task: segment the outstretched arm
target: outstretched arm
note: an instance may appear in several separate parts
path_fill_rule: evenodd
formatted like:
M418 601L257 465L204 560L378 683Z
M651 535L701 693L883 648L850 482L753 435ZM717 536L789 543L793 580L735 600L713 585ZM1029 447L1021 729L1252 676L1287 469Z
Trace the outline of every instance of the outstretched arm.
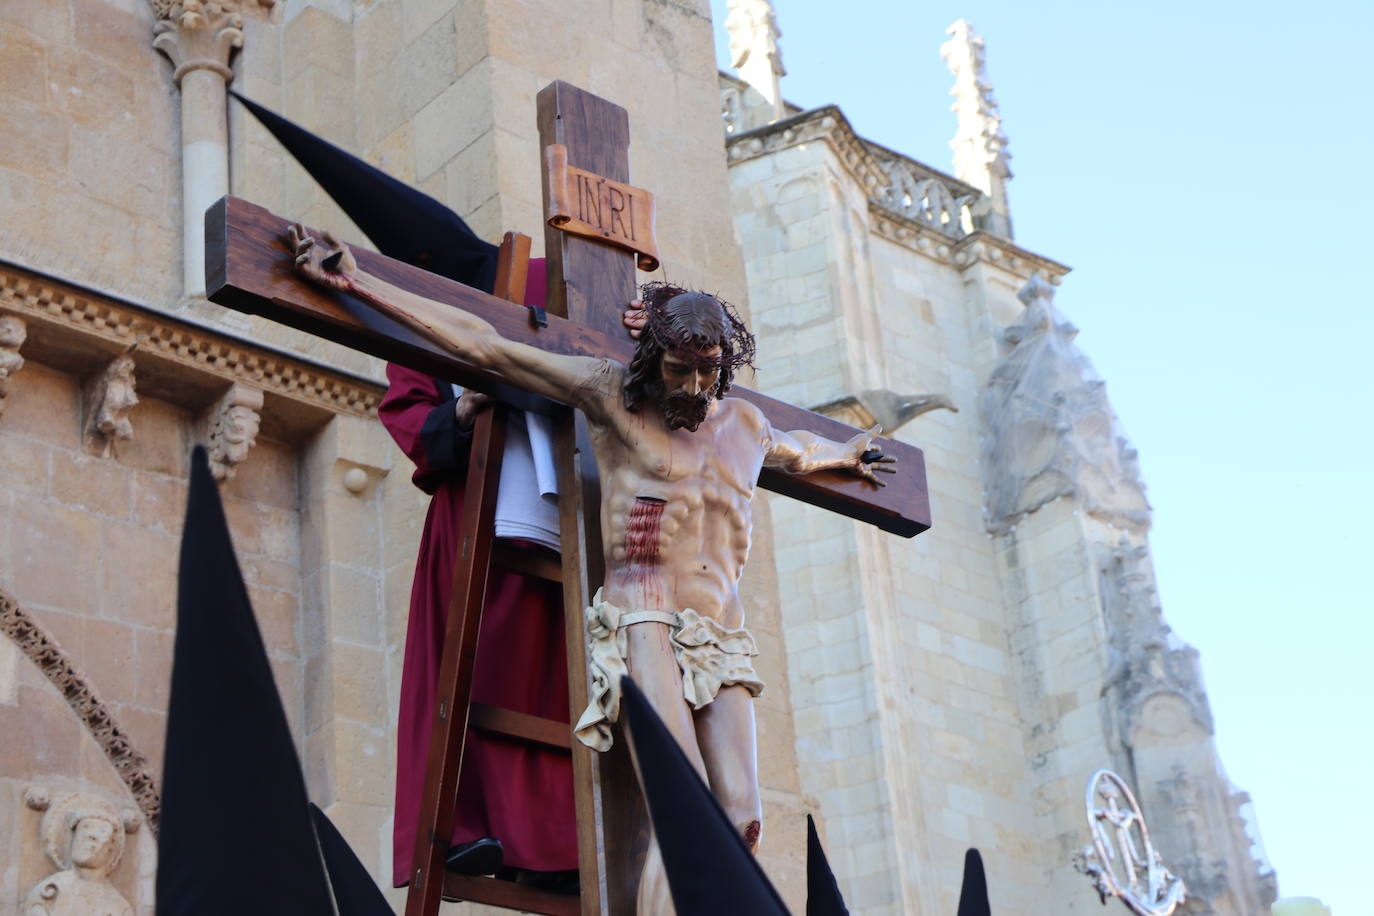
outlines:
M612 372L610 360L555 354L502 337L489 322L462 309L411 293L361 270L348 247L326 231L318 242L298 223L289 232L297 270L311 280L329 288L351 293L382 313L407 326L476 367L493 371L516 386L599 415L604 400L613 394L607 382Z
M845 469L879 486L886 486L874 472L895 473L895 469L889 466L897 460L872 447L873 441L881 431L881 426L875 426L843 443L827 439L805 430L786 432L770 427L770 442L764 465L778 468L788 473L805 474L826 469Z

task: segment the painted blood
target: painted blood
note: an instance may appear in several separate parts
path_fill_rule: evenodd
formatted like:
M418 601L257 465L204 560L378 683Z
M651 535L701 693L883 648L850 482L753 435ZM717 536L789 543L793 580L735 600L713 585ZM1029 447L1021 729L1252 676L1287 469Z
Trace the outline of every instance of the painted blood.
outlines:
M659 565L659 556L660 524L666 501L650 497L637 497L627 523L627 561L632 565Z

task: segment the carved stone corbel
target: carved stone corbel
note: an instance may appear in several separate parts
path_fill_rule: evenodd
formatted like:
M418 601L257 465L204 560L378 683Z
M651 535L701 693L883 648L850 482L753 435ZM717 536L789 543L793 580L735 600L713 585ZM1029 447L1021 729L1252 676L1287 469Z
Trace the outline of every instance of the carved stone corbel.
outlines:
M814 411L860 428L870 428L875 425L880 425L884 434L890 436L907 423L925 413L938 409L943 409L958 413L958 408L946 394L920 394L900 395L887 389L870 389L855 395L847 395L810 408Z
M264 402L264 395L261 390L242 385L233 385L208 413L206 424L206 444L211 471L216 480L222 482L233 478L238 465L242 463L255 443L260 424L260 415Z
M83 394L86 421L84 438L86 449L105 458L109 456L116 440L128 441L134 437L129 413L139 400L136 393L135 364L131 349L118 356L86 383Z
M0 415L3 415L6 403L8 379L22 368L25 362L19 351L26 338L27 326L23 320L15 316L0 316Z

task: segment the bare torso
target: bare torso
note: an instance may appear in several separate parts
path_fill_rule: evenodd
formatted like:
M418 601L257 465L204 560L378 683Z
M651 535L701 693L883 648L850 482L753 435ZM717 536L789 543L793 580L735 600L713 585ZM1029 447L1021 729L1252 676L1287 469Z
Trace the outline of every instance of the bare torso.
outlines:
M731 628L744 624L738 586L749 551L752 529L751 503L758 476L768 450L770 428L761 412L746 402L731 398L714 402L707 418L695 432L667 429L656 407L648 406L633 414L617 404L604 421L592 423L593 442L602 476L601 522L606 560L605 599L625 610L658 610L674 612L688 607Z

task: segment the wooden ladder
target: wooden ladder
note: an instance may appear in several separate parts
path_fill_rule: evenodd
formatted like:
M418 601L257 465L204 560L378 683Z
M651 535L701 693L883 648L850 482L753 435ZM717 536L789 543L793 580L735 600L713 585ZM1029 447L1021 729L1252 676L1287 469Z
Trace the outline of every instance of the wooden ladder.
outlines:
M568 653L570 716L575 720L586 703L586 668L583 660L581 610L586 604L579 498L560 498L562 562L494 541L495 508L507 425L507 407L499 402L475 418L459 541L441 659L435 717L433 721L405 916L436 916L442 899L462 900L553 916L591 916L602 912L595 809L594 768L590 751L573 741L569 723L470 702L474 665L489 569L493 566L563 584ZM446 868L466 732L468 727L569 751L573 759L581 896L556 894L499 879L451 874ZM508 231L500 248L494 294L521 305L524 300L531 238ZM563 488L576 480L571 461L573 420L569 410L559 420L560 494L574 495Z

